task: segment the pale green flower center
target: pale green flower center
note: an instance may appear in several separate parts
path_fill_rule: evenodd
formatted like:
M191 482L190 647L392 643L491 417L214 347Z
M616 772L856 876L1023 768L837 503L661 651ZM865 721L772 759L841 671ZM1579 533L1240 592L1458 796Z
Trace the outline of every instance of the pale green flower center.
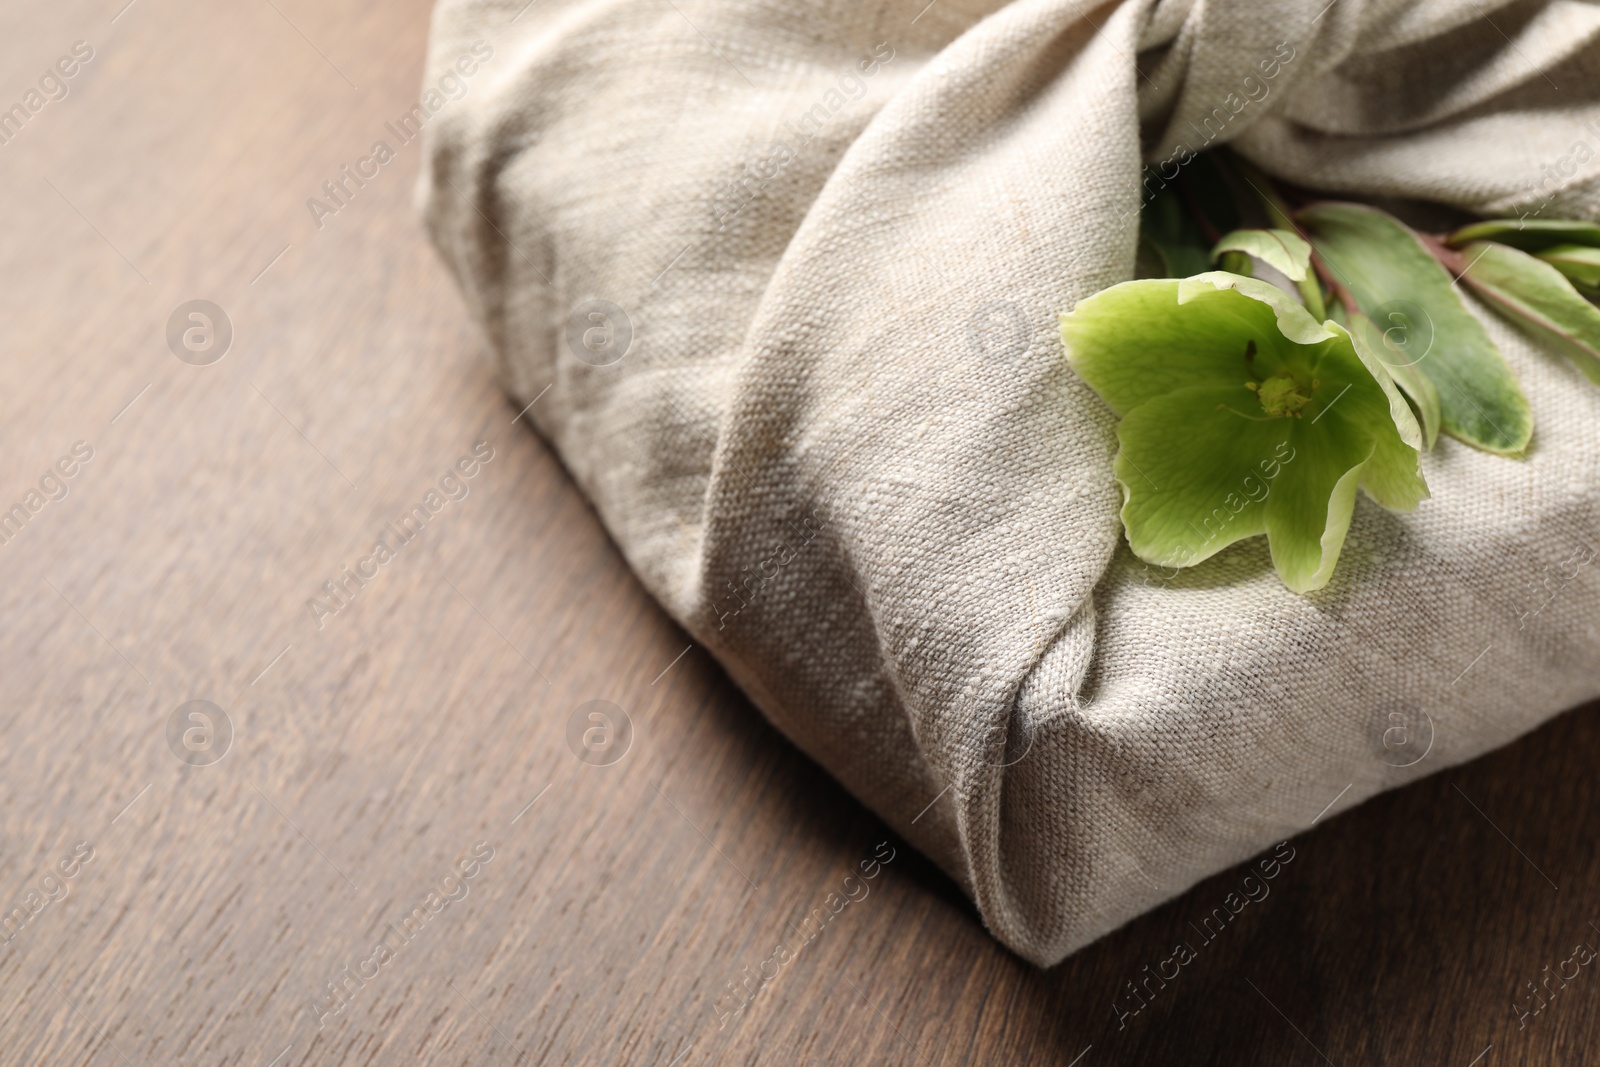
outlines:
M1298 417L1311 399L1308 391L1300 381L1289 375L1276 375L1259 383L1247 382L1246 387L1256 392L1263 411L1268 417Z

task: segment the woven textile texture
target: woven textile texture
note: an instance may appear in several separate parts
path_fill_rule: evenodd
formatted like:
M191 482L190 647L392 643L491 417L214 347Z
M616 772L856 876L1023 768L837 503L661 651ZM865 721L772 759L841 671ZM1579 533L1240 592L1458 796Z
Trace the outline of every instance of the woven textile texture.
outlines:
M1220 869L1380 791L1485 752L1600 692L1600 489L1600 390L1474 303L1531 398L1536 437L1525 461L1488 456L1446 439L1423 462L1433 498L1405 517L1360 501L1333 584L1305 598L1282 588L1259 537L1181 574L1142 566L1120 540L1112 415L1064 364L1056 320L1078 300L1132 275L1140 199L1194 151L1228 141L1272 175L1364 198L1424 198L1481 213L1600 217L1600 6L1479 0L1115 0L1094 4L1045 0L442 0L435 13L421 124L429 156L418 195L432 236L485 329L506 387L570 470L643 583L786 735L965 886L996 938L1045 966Z

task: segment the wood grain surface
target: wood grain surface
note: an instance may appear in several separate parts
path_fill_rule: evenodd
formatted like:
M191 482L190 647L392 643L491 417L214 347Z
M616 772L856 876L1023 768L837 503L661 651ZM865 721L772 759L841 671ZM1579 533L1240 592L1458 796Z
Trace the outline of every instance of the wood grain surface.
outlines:
M644 594L561 467L496 389L476 331L410 209L419 146L408 144L319 228L304 203L363 156L419 95L427 2L73 0L53 5L10 3L0 15L0 106L23 105L27 118L0 148L6 239L0 243L0 507L22 506L1 547L0 1064L640 1064L1441 1064L1594 1063L1600 1043L1600 966L1569 962L1578 943L1600 946L1596 718L1571 714L1505 750L1343 813L1340 799L1300 838L1263 898L1207 943L1196 927L1249 873L1226 871L1044 973L993 943L960 893L765 724L720 671ZM226 352L196 333L188 363L169 346L168 319L189 300L212 301L232 325ZM1115 1008L1183 939L1197 957L1120 1021ZM428 525L405 539L392 527L420 504ZM845 884L865 860L876 877Z

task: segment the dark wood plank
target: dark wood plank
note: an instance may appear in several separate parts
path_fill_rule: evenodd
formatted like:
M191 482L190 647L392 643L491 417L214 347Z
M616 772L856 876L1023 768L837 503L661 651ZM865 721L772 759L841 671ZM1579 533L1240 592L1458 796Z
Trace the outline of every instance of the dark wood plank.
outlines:
M80 440L94 455L1 551L0 900L29 912L0 951L0 1064L969 1063L1573 1063L1593 1057L1600 980L1591 964L1520 1030L1510 1003L1583 941L1599 946L1595 717L1571 714L1504 751L1328 819L1293 842L1294 859L1231 925L1121 1029L1111 1005L1241 881L1244 870L1223 873L1043 974L990 941L961 894L763 723L716 666L646 598L561 468L495 388L476 333L410 212L415 143L319 230L303 204L417 95L428 4L197 4L180 0L72 2L0 12L0 103L20 98L46 66L84 39L95 55L0 153L8 238L1 246L0 501L20 500ZM345 607L319 623L305 605L481 441L494 457ZM219 363L191 367L167 351L167 316L194 297L225 308L235 337ZM198 698L224 708L234 733L225 757L205 767L181 763L167 737L174 710ZM612 701L632 722L631 748L610 766L581 763L568 743L569 720L590 700ZM390 950L333 1015L311 1006L347 968L360 971L382 938ZM886 840L895 856L834 916L828 898ZM763 970L747 1008L732 1016L729 989ZM428 910L441 885L464 897ZM443 882L464 857L472 878Z

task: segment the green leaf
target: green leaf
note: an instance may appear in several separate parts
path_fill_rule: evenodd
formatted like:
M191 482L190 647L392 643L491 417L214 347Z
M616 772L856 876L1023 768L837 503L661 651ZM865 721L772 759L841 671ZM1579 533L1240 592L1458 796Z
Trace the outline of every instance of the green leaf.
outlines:
M1585 300L1556 268L1518 249L1491 241L1468 245L1463 251L1469 265L1461 279L1488 302L1535 337L1566 353L1589 379L1600 384L1600 309Z
M1299 217L1332 276L1352 294L1359 310L1377 323L1390 323L1396 314L1432 343L1416 355L1407 350L1405 360L1391 360L1388 346L1369 346L1391 372L1396 363L1410 363L1435 386L1439 405L1439 426L1447 433L1475 447L1500 454L1519 454L1526 448L1532 433L1531 410L1516 378L1482 326L1461 301L1450 276L1411 229L1384 212L1362 205L1326 202L1304 210Z
M1600 246L1592 247L1577 245L1557 245L1536 253L1536 257L1550 264L1563 274L1579 292L1589 296L1600 295Z
M1297 282L1305 279L1310 269L1311 246L1296 234L1282 229L1246 229L1234 231L1223 236L1211 250L1211 260L1217 262L1225 252L1241 252L1262 260L1292 280Z
M1165 566L1191 566L1241 539L1266 533L1275 567L1286 586L1303 594L1328 583L1342 548L1359 486L1384 506L1408 510L1426 495L1416 447L1422 432L1382 364L1362 356L1348 331L1334 322L1318 323L1293 297L1269 283L1220 271L1185 279L1125 282L1086 299L1062 319L1062 336L1070 364L1121 418L1114 472L1124 494L1122 517L1131 548L1143 560Z
M1445 241L1453 247L1461 248L1470 243L1483 240L1505 244L1530 252L1537 252L1557 245L1572 244L1592 246L1600 245L1600 224L1578 220L1534 220L1500 219L1471 224L1452 233Z

